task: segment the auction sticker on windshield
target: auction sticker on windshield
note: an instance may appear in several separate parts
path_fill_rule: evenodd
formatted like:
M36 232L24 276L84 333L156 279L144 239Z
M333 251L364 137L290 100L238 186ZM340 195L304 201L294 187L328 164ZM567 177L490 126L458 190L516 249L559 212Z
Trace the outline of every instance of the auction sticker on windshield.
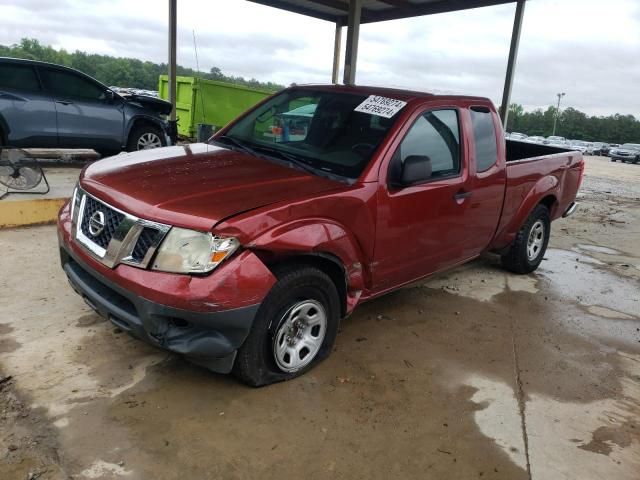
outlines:
M406 102L400 100L374 95L370 95L366 100L356 107L354 111L380 116L386 118L391 118L406 105Z

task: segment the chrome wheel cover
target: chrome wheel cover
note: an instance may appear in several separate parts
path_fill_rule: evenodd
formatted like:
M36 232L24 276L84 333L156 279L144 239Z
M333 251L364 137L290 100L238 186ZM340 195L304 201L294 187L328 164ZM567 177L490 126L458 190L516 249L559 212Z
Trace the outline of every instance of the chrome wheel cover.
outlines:
M297 303L287 310L280 320L278 328L273 340L273 353L276 364L283 372L294 372L306 366L315 358L323 343L327 328L327 314L322 304L317 301L308 299Z
M530 231L527 243L527 256L529 261L533 261L537 259L540 254L541 254L545 239L545 226L542 220L537 220L532 227Z
M151 132L147 132L140 136L137 143L137 149L140 150L155 148L161 147L162 143L160 137L156 134Z

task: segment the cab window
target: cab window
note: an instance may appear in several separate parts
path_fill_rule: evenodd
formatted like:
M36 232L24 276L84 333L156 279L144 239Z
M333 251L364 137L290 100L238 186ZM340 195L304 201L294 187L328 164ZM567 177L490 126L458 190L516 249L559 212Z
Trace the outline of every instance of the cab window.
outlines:
M472 107L470 111L474 135L477 171L482 172L487 170L497 163L497 148L496 135L492 112L486 107Z

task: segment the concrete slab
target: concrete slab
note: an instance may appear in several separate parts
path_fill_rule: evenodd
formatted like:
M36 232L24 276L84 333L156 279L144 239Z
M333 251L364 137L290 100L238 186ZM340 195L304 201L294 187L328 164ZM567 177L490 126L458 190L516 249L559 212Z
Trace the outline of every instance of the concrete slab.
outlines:
M55 221L59 209L72 194L80 172L80 168L66 167L54 167L43 169L50 186L50 190L47 194L25 193L10 193L0 201L0 228L5 228L38 224L51 223ZM43 181L34 191L45 191L45 186Z
M46 471L46 478L309 478L560 479L637 480L640 469L640 296L640 245L637 241L640 222L640 185L617 173L616 181L588 173L577 214L554 224L551 248L537 273L522 277L506 274L492 256L364 305L342 324L335 350L329 359L299 380L252 390L225 376L215 375L130 338L93 313L69 287L58 265L55 229L50 226L0 231L0 377L13 376L0 389L0 455L0 478L25 478L29 471ZM622 166L595 159L603 169Z

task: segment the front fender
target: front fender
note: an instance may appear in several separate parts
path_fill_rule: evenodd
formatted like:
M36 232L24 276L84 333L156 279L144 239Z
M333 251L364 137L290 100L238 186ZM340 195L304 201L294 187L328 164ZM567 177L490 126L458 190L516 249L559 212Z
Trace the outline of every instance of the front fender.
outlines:
M277 257L285 257L293 255L312 254L328 254L340 260L347 277L348 290L359 291L363 290L365 283L363 268L364 258L362 250L353 235L343 226L333 220L321 218L313 218L291 222L274 228L263 233L248 244L247 248L267 251Z
M166 125L164 121L159 118L150 115L142 114L137 114L127 118L126 122L124 136L126 142L129 136L134 125L137 121L142 120L155 124L161 131L166 133Z

